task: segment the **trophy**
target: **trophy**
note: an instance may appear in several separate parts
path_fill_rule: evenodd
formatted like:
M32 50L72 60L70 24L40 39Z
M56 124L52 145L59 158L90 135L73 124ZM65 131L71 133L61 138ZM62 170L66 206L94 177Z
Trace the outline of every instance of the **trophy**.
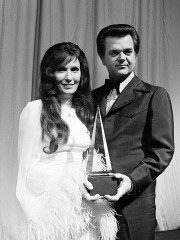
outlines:
M88 178L88 180L92 183L93 187L93 188L90 192L91 196L92 195L100 194L101 196L108 195L115 195L117 192L117 188L118 182L113 173L109 155L108 149L101 117L99 106L98 106L95 118L92 135L91 146L90 144L87 160L86 171Z

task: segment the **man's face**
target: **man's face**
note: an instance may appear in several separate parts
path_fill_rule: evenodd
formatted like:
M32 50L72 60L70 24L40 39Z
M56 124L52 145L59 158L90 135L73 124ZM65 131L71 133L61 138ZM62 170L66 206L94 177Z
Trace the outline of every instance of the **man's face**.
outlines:
M102 59L103 64L105 65L109 73L109 75L110 79L123 81L133 70L135 66L136 60L136 55L134 49L134 44L131 36L129 35L125 35L127 36L119 37L107 37L105 40L105 54L103 58Z

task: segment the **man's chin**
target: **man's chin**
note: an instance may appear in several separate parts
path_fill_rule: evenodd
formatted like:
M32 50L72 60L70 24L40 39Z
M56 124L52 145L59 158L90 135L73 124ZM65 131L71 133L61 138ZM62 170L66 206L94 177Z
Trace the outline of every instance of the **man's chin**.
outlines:
M118 79L125 78L130 74L126 71L119 71L115 74L117 75L113 75L115 76L111 78L113 79Z
M130 73L125 69L119 69L117 72L118 75L128 75Z

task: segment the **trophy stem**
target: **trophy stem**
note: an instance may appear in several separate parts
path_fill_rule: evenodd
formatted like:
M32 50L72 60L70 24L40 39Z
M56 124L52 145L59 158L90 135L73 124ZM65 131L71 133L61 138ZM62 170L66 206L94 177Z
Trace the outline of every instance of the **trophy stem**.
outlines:
M107 171L112 171L112 167L111 165L110 158L109 154L106 140L105 135L104 129L103 127L102 120L99 107L98 108L98 109L100 120L101 127L103 140L104 148L106 163L106 167Z

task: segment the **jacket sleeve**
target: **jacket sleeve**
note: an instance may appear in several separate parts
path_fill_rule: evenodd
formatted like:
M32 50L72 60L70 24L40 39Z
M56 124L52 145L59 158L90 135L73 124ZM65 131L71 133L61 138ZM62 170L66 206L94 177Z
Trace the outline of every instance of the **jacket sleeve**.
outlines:
M147 134L146 135L146 145L144 148L144 158L133 170L129 175L129 176L133 183L134 188L133 195L139 194L145 190L165 169L169 164L173 156L174 150L174 132L173 115L171 103L170 98L167 92L164 88L157 88L151 100L149 108L146 130Z

